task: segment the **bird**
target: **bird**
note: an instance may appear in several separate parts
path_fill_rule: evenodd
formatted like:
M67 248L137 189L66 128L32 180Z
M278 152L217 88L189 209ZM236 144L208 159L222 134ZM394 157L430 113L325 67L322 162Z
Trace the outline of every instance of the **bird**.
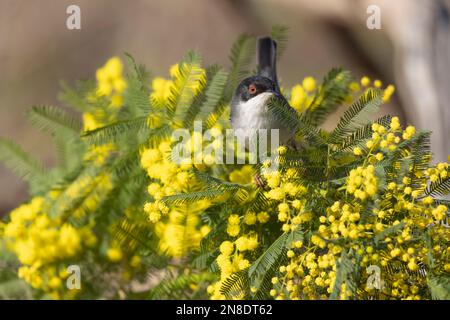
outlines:
M269 107L270 99L276 99L289 108L291 112L295 112L281 93L277 77L276 64L277 42L270 37L263 37L258 39L257 44L257 74L244 79L240 82L235 91L230 104L231 108L230 116L231 126L238 141L245 141L245 147L248 151L250 142L259 129L267 129L268 135L268 139L267 146L271 146L270 137L270 129L279 129L279 141L278 145L286 145L293 138L295 131L291 128L287 128L277 117Z

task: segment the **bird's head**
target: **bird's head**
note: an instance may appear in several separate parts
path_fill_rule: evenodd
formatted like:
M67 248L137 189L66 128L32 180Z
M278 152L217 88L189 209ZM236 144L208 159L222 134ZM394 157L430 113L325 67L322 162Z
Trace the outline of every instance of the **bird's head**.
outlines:
M241 82L235 92L234 100L241 102L246 102L262 94L272 94L276 93L276 84L270 79L266 77L260 76L253 76L245 79Z

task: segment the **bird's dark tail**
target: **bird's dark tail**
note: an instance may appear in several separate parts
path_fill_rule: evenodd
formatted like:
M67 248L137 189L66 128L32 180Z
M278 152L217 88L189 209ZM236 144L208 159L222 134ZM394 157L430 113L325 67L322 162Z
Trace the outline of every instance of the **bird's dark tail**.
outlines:
M272 38L268 37L258 38L257 47L257 61L258 65L257 69L257 73L259 76L263 76L268 78L275 82L277 89L279 88L277 77L276 66L276 56L277 44Z

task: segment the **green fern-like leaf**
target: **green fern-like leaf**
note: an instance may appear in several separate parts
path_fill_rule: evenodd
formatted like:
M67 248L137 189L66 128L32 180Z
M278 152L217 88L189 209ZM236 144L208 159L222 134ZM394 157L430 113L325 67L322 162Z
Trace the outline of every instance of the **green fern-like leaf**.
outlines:
M389 236L393 235L405 227L405 223L403 222L401 222L397 224L388 228L387 228L376 235L374 238L375 243L378 243L385 238Z
M36 190L44 188L48 185L46 178L46 172L42 164L27 153L18 145L6 139L0 138L0 162L1 162L18 176L28 182L29 182L31 188Z
M76 81L74 88L71 87L62 81L60 85L61 85L62 91L57 98L69 106L70 106L82 112L89 111L91 107L89 103L87 103L86 98L89 94L95 90L96 84L95 80L86 80L82 81Z
M431 132L424 132L415 142L411 147L410 164L405 170L403 174L411 179L411 186L415 189L420 188L421 180L413 173L420 171L424 171L428 168L429 164L429 160L431 156L430 145L431 147ZM411 166L412 170L409 170Z
M287 43L289 39L289 29L287 26L281 25L274 25L272 28L271 33L271 37L276 41L277 45L277 60L279 60L283 54L285 50Z
M337 148L337 150L331 153L331 158L341 153L351 152L357 146L363 149L365 148L365 144L368 139L371 138L372 132L372 124L375 123L379 124L385 127L388 127L391 121L392 117L390 115L386 115L373 122L360 127L348 135L346 139L343 141L342 145Z
M280 60L286 48L288 40L289 40L289 29L288 27L284 25L279 24L277 25L273 25L271 30L270 37L276 42L277 46L276 58L278 62ZM256 73L256 69L252 69L252 73Z
M237 298L245 299L246 295L249 291L250 287L250 282L248 276L248 271L249 270L245 269L233 274L223 282L221 287L220 292L225 295L228 299Z
M370 122L369 116L378 110L382 102L381 97L381 91L377 90L368 90L365 94L361 96L357 102L355 103L344 113L335 129L331 133L329 137L329 142L337 144L344 140L356 130Z
M231 50L230 57L231 65L229 78L225 96L226 100L230 100L232 96L234 91L241 80L249 75L250 70L249 66L254 57L256 42L255 38L249 35L243 34L237 40L233 45Z
M450 298L450 276L446 275L448 276L432 276L428 277L427 281L431 294L432 298L436 300L449 300Z
M429 137L429 132L423 131L416 133L410 140L405 140L398 144L397 149L390 153L389 157L383 162L383 167L386 175L392 179L396 182L400 182L403 176L399 175L395 168L395 163L401 162L405 157L406 154L405 151L411 152L414 148L417 143L421 141L426 141L427 137ZM404 166L406 171L408 169ZM426 149L425 152L429 152Z
M303 240L303 233L298 230L296 231L287 233L283 233L277 240L275 240L267 250L250 266L248 274L252 282L252 286L258 289L264 284L264 279L270 279L267 275L269 271L274 269L274 266L278 266L283 262L285 258L285 254L288 250L288 246L294 241Z
M349 85L352 80L352 78L349 72L338 69L333 69L325 77L314 98L304 113L306 118L314 125L320 125L325 120L327 115L336 110L337 107L344 102L346 98L350 93Z
M316 128L316 127L307 117L298 115L296 111L285 101L273 97L268 101L267 106L269 111L279 122L281 127L287 128L293 133L297 136L304 137L309 143L318 147L327 143L321 136L321 130Z
M190 287L192 285L199 285L217 280L217 276L213 274L207 272L198 273L178 276L179 277L162 279L155 287L151 289L146 299L152 300L169 299L193 299Z
M55 145L58 163L58 169L60 169L65 173L74 170L76 167L81 165L83 159L79 155L84 153L85 149L85 144L81 140L79 136L63 131L59 133L55 134L53 138Z
M128 64L131 68L131 75L132 77L137 79L143 88L146 88L148 83L149 75L144 66L140 65L138 65L133 57L130 53L125 52L125 56L128 60Z
M104 183L103 179L96 178L100 175L102 168L90 166L84 169L71 183L65 185L61 195L53 203L48 213L52 217L61 217L63 220L71 217L71 213L77 210L85 212L89 212L92 210L89 203L85 203L89 196L90 197L97 200L95 201L100 204L106 195L100 184Z
M52 106L34 106L31 110L27 112L27 117L33 125L37 127L38 129L53 135L57 134L59 130L63 130L71 132L77 134L81 131L82 126L80 120L73 117L69 115L60 108Z
M438 196L444 196L449 194L450 192L450 179L448 175L445 179L439 176L438 180L430 184L425 191L425 195Z
M138 247L153 251L156 254L156 250L148 246L149 242L149 234L151 234L147 221L141 222L136 222L129 219L125 218L116 225L112 235L115 240L119 243L121 247L125 249L127 253L134 252Z
M228 73L222 69L219 69L212 79L210 84L207 88L205 92L205 96L206 98L200 109L200 111L197 116L195 120L200 120L202 121L207 120L210 115L215 111L219 103L221 102L226 84L228 79Z
M223 195L223 191L219 190L204 190L202 191L198 191L182 194L180 194L169 196L164 197L161 201L162 201L167 204L183 205L184 204L191 203L204 199L213 199Z
M356 292L357 284L355 283L355 279L359 268L358 263L353 262L348 253L344 251L339 259L336 264L336 277L334 286L329 298L332 300L338 299L341 292L341 288L342 284L346 284L348 290L352 292Z
M127 77L127 88L124 95L124 104L127 106L126 111L128 117L131 118L147 115L150 113L151 107L149 99L149 90L148 86L149 80L148 74L143 66L138 66L133 58L130 54L126 53L125 55L127 59L131 70Z
M206 93L210 88L212 84L212 80L222 68L218 64L214 64L206 67L206 85L204 89L195 96L193 101L190 107L187 112L186 116L184 120L184 128L191 128L199 113L207 99Z
M82 137L87 140L88 144L101 145L107 143L114 142L127 136L131 134L136 135L142 132L148 132L151 130L148 126L148 119L145 115L144 116L129 120L123 120L89 131L85 132ZM158 129L152 130L157 131Z
M201 57L196 53L192 52L188 52L178 67L179 73L175 79L174 84L171 88L171 92L168 98L167 111L168 109L169 116L173 116L173 121L176 126L182 127L184 120L188 114L189 108L193 101L195 94L195 87L199 86L203 87L205 86L203 72L200 66L201 64Z
M438 205L444 205L448 207L450 211L450 200L442 199L434 199L433 202Z
M208 189L215 190L219 190L223 192L227 191L232 192L236 191L240 189L248 189L248 187L244 185L237 183L228 182L212 176L205 173L197 170L193 170L193 172L197 178L203 182L207 185Z
M297 114L295 110L284 100L278 99L275 97L270 98L267 104L268 109L283 126L288 129L292 132L296 132L301 125L301 118Z

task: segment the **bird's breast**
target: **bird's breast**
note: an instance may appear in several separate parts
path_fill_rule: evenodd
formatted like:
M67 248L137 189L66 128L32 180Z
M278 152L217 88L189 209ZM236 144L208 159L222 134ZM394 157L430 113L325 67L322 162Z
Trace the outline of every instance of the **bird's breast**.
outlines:
M266 135L269 145L273 134L277 134L279 143L283 143L288 139L289 134L281 124L276 119L267 106L267 101L274 93L262 93L257 96L245 102L241 102L234 104L231 120L231 123L234 130L234 135L241 141L245 141L246 145L256 136L263 133L257 130L265 129L267 130ZM271 132L271 129L278 129L277 133Z
M236 103L235 108L232 119L231 119L233 128L236 129L252 130L259 129L270 129L270 122L271 116L268 111L267 104L267 100L274 94L266 92L268 93L262 93L252 98L247 101L243 101Z

